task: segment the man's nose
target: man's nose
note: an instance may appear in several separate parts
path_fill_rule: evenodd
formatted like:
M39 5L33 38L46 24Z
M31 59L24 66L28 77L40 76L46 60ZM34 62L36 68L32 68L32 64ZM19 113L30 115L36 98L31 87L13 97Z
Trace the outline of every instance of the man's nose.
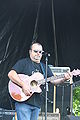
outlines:
M38 50L37 54L39 55L40 53Z

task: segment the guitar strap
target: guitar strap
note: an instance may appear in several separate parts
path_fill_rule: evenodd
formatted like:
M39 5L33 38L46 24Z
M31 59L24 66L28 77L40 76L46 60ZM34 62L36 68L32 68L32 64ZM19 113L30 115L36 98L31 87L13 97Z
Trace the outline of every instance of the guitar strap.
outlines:
M44 68L42 63L40 61L41 68L45 79L46 76Z

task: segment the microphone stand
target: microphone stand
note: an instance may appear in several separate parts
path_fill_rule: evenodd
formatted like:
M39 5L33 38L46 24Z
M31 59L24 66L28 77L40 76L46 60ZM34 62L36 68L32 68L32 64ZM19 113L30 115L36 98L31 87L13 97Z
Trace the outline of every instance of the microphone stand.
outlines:
M47 54L45 55L46 59L45 57L46 64L46 68L45 81L45 91L46 95L45 100L45 120L47 120L47 97L48 87L47 76L47 72L48 60L48 56L51 56Z

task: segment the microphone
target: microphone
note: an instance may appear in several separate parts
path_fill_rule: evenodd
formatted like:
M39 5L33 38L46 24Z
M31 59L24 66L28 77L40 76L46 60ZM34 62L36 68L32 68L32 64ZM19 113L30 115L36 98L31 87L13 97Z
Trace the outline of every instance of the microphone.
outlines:
M50 53L44 51L43 50L42 55L46 56L50 56Z

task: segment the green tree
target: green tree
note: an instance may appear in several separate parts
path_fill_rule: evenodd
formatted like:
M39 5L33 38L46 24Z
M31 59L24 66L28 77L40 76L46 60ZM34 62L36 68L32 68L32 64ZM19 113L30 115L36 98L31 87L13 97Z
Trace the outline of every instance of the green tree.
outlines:
M75 116L80 116L80 85L79 87L75 87L75 89L73 91L73 112Z

